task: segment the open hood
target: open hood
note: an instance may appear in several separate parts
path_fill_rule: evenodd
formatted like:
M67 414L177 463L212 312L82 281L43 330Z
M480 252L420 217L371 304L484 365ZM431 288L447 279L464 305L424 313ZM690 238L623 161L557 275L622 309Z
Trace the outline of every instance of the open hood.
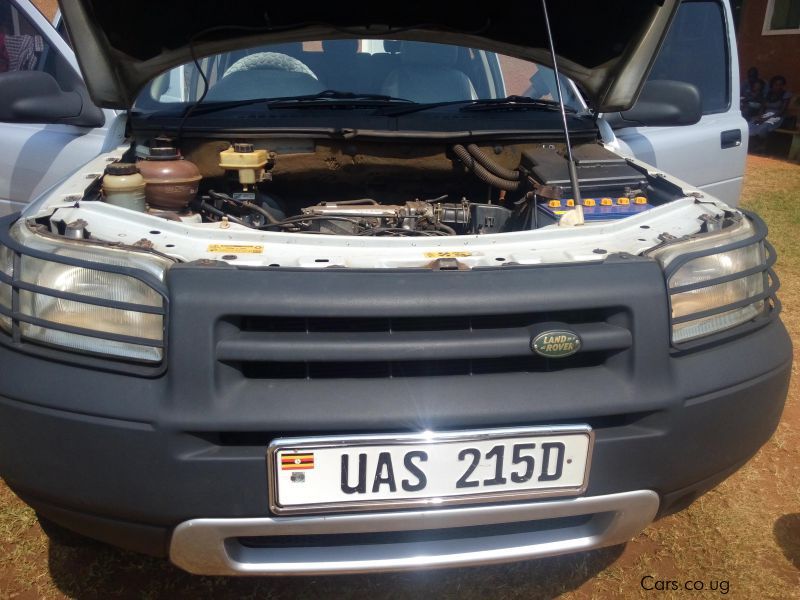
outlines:
M310 1L273 3L262 0L235 0L231 3L214 0L141 0L131 4L113 0L60 0L65 21L93 101L102 107L126 109L132 105L140 89L160 73L201 56L262 44L338 38L394 38L465 45L552 65L540 1L493 3L476 8L466 4L443 4L427 2L385 2L357 5ZM550 0L548 8L561 71L576 81L593 107L602 113L629 109L635 102L679 4L679 0Z

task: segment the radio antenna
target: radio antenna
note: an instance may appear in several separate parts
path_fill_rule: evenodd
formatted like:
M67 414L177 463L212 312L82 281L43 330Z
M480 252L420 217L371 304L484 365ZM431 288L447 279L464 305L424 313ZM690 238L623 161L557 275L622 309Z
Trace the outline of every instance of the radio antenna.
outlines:
M561 115L566 147L570 180L573 192L573 197L575 204L573 215L573 219L570 219L570 224L581 225L584 223L584 218L583 209L576 164L573 155L565 107L562 91L561 81L557 58L547 7L547 0L541 0L543 14L552 60L553 69L555 77L557 96Z

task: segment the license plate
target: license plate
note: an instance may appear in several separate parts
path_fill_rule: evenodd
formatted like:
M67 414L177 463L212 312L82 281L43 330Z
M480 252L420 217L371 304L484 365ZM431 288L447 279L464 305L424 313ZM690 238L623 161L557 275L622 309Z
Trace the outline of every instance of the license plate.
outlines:
M594 434L590 427L581 425L410 434L278 439L271 444L268 453L268 467L271 510L277 514L318 513L394 509L460 503L494 502L546 497L579 495L585 491L588 478Z

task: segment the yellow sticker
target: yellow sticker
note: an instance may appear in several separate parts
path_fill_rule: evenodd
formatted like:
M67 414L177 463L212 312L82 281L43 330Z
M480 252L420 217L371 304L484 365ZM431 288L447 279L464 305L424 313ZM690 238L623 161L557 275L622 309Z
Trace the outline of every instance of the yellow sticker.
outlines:
M459 258L468 257L472 255L472 253L467 251L438 251L436 252L426 252L425 255L426 258L436 259L445 258Z
M208 246L208 252L216 253L235 254L263 254L263 246L258 245L254 246L227 245L217 244L213 244Z

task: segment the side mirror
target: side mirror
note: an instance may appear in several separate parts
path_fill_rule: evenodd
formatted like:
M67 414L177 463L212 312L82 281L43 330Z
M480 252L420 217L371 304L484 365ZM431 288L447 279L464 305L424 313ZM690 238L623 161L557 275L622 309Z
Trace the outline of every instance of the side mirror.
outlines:
M104 116L101 110L92 104L85 90L63 91L56 80L50 74L40 71L14 71L0 74L0 121L5 122L45 124L70 124L87 127L98 127L104 123Z
M696 124L702 118L702 104L700 92L696 86L687 82L668 80L654 80L646 82L636 103L631 109L605 117L611 126L616 129L627 127L648 126L682 126Z

